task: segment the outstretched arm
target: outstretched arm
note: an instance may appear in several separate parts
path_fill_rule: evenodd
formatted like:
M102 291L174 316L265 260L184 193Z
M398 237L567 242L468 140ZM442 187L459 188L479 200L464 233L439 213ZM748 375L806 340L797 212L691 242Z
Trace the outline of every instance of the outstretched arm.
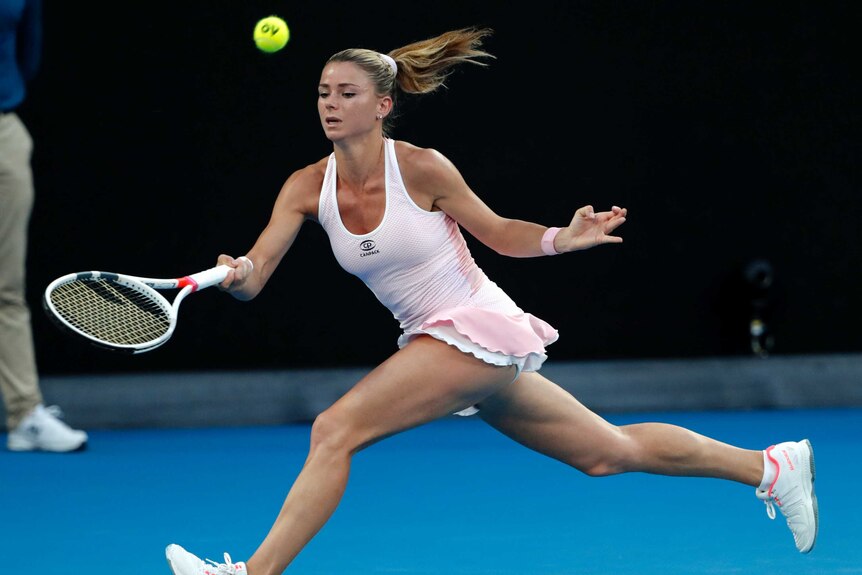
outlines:
M590 205L579 208L568 226L559 230L553 238L549 237L548 227L532 222L499 216L470 189L455 166L440 153L430 149L410 148L405 150L410 160L401 164L408 189L427 199L427 203L446 212L474 237L498 253L512 257L534 257L552 253L560 253L586 249L601 244L622 242L622 238L611 234L626 221L627 209L614 206L610 211L596 213ZM553 252L546 240L544 250L542 239L552 240Z
M300 229L305 220L316 215L316 208L320 183L320 171L313 165L293 173L284 184L275 203L268 225L261 233L251 250L244 256L236 258L222 253L218 258L218 263L229 265L233 269L219 287L241 301L250 300L259 294L295 240Z

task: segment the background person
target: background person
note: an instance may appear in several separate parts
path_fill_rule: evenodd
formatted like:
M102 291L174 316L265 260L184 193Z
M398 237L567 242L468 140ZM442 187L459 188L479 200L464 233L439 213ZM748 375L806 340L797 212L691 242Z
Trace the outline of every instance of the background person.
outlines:
M69 452L85 448L88 437L85 432L72 429L60 419L61 413L56 406L45 407L39 384L32 334L30 311L26 302L25 283L28 228L34 200L34 189L31 162L33 142L29 133L16 111L25 99L28 82L34 77L40 64L42 35L41 0L0 0L0 388L6 413L7 447L14 451L32 451Z

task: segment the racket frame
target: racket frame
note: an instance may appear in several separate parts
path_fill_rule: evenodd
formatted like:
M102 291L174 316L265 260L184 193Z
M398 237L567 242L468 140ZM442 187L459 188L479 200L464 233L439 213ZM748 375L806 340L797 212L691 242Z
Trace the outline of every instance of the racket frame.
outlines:
M179 307L181 303L189 294L222 282L231 268L226 265L220 265L203 271L179 278L148 278L112 272L96 271L87 271L68 274L55 279L46 287L43 297L43 308L51 320L64 331L83 338L90 343L101 348L129 354L137 354L150 351L163 345L173 334L176 327ZM78 328L66 320L53 303L51 295L59 286L76 281L87 281L105 280L119 284L139 292L164 309L168 320L168 328L161 336L149 341L133 344L119 344L104 341ZM171 303L158 290L175 289L180 290Z

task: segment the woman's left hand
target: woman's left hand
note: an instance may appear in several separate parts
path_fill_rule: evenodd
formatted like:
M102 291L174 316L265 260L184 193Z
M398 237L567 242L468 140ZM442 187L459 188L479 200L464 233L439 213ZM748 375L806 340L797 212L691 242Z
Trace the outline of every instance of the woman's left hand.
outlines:
M613 206L610 211L600 212L595 212L592 206L588 205L577 210L569 226L560 230L554 241L554 249L561 253L587 249L601 244L612 243L623 243L623 238L611 234L626 221L627 209Z

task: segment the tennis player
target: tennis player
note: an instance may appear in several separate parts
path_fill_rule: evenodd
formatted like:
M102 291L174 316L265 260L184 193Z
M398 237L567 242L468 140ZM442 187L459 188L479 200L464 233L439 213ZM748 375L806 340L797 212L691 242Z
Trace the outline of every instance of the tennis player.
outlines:
M799 552L810 552L817 534L813 452L808 440L781 443L760 451L731 446L676 426L653 422L615 427L538 372L558 334L550 324L520 309L473 261L460 228L500 254L512 257L551 256L623 241L614 233L626 220L628 211L620 206L597 212L589 205L579 208L567 226L559 228L499 216L472 191L454 165L441 153L389 138L397 95L429 93L439 88L455 64L484 64L491 55L481 47L491 30L465 27L382 54L368 49L349 49L334 54L325 64L319 82L318 112L323 131L334 147L332 154L291 174L279 193L269 222L246 257L218 256L218 262L234 267L220 287L242 301L259 295L307 220L323 226L340 266L362 279L402 325L397 351L314 420L308 457L267 536L247 562L233 563L227 553L223 564L202 560L174 543L166 548L166 557L175 575L231 574L274 575L282 573L333 514L345 490L353 455L388 436L455 413L476 415L515 441L595 477L630 472L721 478L752 486L774 519L776 505L785 515Z

